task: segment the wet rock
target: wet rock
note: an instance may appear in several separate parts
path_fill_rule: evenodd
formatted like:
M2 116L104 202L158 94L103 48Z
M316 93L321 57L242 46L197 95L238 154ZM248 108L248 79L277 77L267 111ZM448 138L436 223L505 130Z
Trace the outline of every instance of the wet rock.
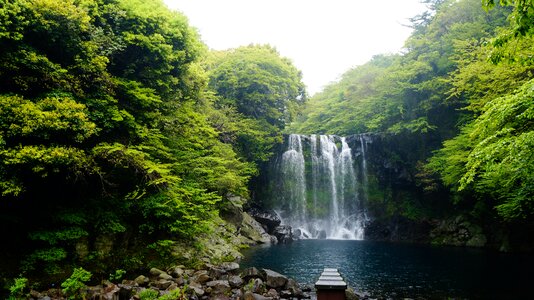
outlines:
M254 243L271 243L272 239L272 236L268 234L259 222L258 222L252 217L247 213L243 213L243 220L240 232L242 236L247 238Z
M255 220L261 224L262 224L265 229L269 234L273 234L274 231L276 227L277 227L281 224L281 220L279 216L274 211L270 210L264 210L256 208L251 208L248 212Z
M275 298L279 298L278 292L274 289L271 288L266 294L267 297Z
M279 243L289 243L293 241L293 237L292 230L291 226L287 225L282 225L278 226L274 229L272 234L276 237Z
M291 293L290 291L286 290L282 290L280 293L280 297L283 298L290 298L292 294Z
M294 296L298 297L302 295L303 292L302 291L300 287L296 281L292 279L287 279L284 289L290 291L291 295Z
M347 288L345 291L345 296L346 300L359 300L360 298L354 291L352 288Z
M265 283L267 287L276 288L281 288L285 286L288 280L285 276L274 271L267 269L263 269L264 279L265 277Z

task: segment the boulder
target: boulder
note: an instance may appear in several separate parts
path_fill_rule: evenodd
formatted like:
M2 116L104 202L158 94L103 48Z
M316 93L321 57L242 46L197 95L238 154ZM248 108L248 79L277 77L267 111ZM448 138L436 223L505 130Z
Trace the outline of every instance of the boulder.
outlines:
M249 292L248 291L244 293L243 298L245 300L269 300L273 298L270 298L263 296L260 294Z
M279 298L278 292L274 289L271 288L266 294L267 297L275 298Z
M235 288L240 287L242 286L244 281L241 278L241 277L234 275L230 276L229 275L228 281L231 287Z
M173 277L177 278L183 275L184 274L184 270L180 267L175 267L169 272Z
M243 220L242 225L240 230L240 234L244 237L248 239L253 243L271 243L271 237L265 230L259 222L258 222L252 217L247 213L243 213Z
M134 281L135 283L140 286L146 286L149 282L149 280L146 276L142 275L141 275L134 279Z
M160 276L158 275L165 273L165 274L167 273L159 269L155 268L151 268L150 270L150 274L153 276Z
M120 287L119 295L119 299L130 299L134 293L134 288L132 285L128 284L118 284L119 289Z
M292 279L287 279L284 289L289 291L293 297L298 297L302 296L303 293L300 287L296 281Z
M164 272L164 273L159 274L158 278L161 279L168 280L172 280L173 278L172 276Z
M234 262L223 262L220 266L220 268L224 270L229 273L234 273L239 270L240 267L238 263Z
M264 274L254 267L249 267L251 268L247 268L242 271L241 276L242 279L247 282L251 279L259 278L264 279L265 279Z
M211 294L213 295L222 294L226 294L230 292L231 288L229 282L226 280L213 280L215 281L210 281L206 283L207 287L212 289Z
M263 270L265 281L266 286L271 288L275 288L275 289L284 287L288 281L287 277L274 271L267 269L263 269Z
M191 280L198 283L202 284L211 280L211 278L209 275L207 270L200 270L196 272L195 272L192 277Z
M253 208L247 211L256 221L257 221L261 224L262 224L265 229L269 234L273 234L274 231L276 227L277 227L281 224L281 220L279 216L274 211L270 210L264 210L257 208Z
M253 279L252 279L242 288L246 291L248 291L254 293L263 293L265 290L265 285L262 280L263 279L257 278Z
M272 234L276 237L279 243L289 243L293 241L293 237L292 230L291 226L287 225L280 225L275 228Z
M193 293L198 296L201 297L205 294L205 291L203 290L201 285L197 283L192 283L188 285L188 289L190 293Z
M165 290L174 283L172 282L174 281L164 279L160 279L154 283L154 286L161 290Z

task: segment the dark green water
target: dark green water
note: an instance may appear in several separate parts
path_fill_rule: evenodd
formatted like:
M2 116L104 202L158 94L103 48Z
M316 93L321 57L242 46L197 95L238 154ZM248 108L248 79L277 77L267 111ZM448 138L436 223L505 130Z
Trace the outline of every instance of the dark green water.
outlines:
M302 283L313 284L325 267L338 268L348 285L357 291L366 293L373 297L386 298L445 299L449 298L482 299L534 299L534 259L533 255L505 254L477 249L438 247L423 245L401 244L379 242L342 240L300 240L292 244L257 247L245 251L245 258L241 263L242 267L254 266L260 268L269 268L293 278Z

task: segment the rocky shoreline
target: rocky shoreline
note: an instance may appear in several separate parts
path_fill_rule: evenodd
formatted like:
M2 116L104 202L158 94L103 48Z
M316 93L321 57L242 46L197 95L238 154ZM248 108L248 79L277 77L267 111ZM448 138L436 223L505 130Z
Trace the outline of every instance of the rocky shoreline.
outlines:
M177 266L164 270L153 268L145 275L140 275L132 280L124 280L118 284L106 281L99 285L88 287L80 291L84 299L93 300L126 300L163 299L218 300L238 299L249 300L288 299L311 299L316 297L311 287L302 285L290 278L269 269L258 269L254 267L243 269L235 262L221 264L216 266L208 264L201 270L187 269L183 266ZM38 300L67 299L60 289L52 289L43 292L31 291L31 299Z

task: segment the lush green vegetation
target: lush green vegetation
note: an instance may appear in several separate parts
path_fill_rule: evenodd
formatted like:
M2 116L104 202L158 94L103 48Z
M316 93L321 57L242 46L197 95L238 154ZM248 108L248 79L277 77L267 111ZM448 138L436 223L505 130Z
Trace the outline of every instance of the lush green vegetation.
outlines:
M340 81L329 86L321 93L313 97L296 123L292 124L290 131L308 133L352 134L370 132L400 136L421 146L407 155L400 145L396 153L391 154L392 161L398 156L410 159L404 162L419 189L431 203L443 185L450 189L452 202L460 210L490 222L510 222L531 223L534 211L532 186L534 186L533 121L534 97L533 93L534 61L533 39L534 3L530 1L502 1L497 5L491 1L464 0L460 1L427 1L432 10L413 19L414 34L407 40L405 54L376 56L370 62L346 72ZM398 206L416 206L414 198L399 200ZM398 207L397 213L407 214Z
M0 277L4 279L19 274L32 279L36 277L58 283L81 265L98 277L119 269L125 272L156 265L164 260L179 260L174 247L184 243L202 252L202 244L196 241L199 235L208 234L219 220L218 209L233 195L248 197L248 180L258 170L257 163L268 159L273 145L281 139L281 129L291 118L305 94L299 72L273 49L267 46L251 46L220 53L209 53L183 15L171 11L158 0L25 0L2 1L0 7L0 203L0 226L4 242L0 246ZM70 291L79 287L75 283L89 280L84 276L63 287ZM236 68L242 71L229 78L224 73Z

